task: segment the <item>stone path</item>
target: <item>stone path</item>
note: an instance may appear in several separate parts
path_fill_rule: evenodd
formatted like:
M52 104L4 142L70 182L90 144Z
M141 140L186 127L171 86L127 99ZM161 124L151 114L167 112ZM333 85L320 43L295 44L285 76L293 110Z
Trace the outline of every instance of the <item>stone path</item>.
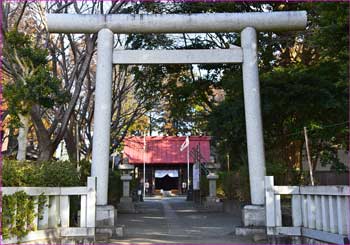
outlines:
M253 243L252 239L245 237L233 236L234 227L240 225L240 212L236 215L228 214L220 212L212 212L195 208L192 202L188 202L182 197L172 197L170 198L156 198L148 199L144 202L136 204L138 213L134 214L118 214L117 223L126 227L125 237L119 240L113 239L108 243L123 244L170 243L192 244L219 243L224 244Z

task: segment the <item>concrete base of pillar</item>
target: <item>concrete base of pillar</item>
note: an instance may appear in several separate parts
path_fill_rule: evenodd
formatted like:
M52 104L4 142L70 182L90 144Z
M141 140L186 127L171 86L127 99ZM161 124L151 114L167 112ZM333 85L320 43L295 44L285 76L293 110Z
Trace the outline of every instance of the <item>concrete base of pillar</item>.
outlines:
M118 212L121 213L134 213L136 212L134 204L131 197L121 197L120 202L118 205Z
M247 236L251 236L255 234L259 234L262 235L266 234L265 215L265 207L261 205L247 205L243 207L242 212L242 216L243 226L241 227L236 227L235 230L235 234L238 235Z
M97 205L96 208L96 227L114 227L115 214L115 210L114 206L110 205Z
M218 199L215 197L206 197L205 204L204 202L204 207L209 209L213 211L223 211L223 204L224 203L220 202L215 201Z
M242 218L243 224L245 227L252 226L259 227L266 226L265 223L265 207L261 205L245 205L242 211Z

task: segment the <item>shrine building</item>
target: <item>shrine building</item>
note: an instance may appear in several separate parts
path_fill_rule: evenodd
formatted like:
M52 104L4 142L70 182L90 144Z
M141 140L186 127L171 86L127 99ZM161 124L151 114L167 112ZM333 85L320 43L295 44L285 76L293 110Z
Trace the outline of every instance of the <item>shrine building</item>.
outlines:
M173 194L184 194L187 190L187 155L189 155L189 169L190 183L192 183L193 164L195 163L195 151L200 151L201 159L202 162L210 162L210 136L189 136L189 148L185 147L181 152L181 146L186 146L186 136L155 136L137 137L127 137L124 141L124 147L123 158L128 158L129 164L135 165L134 177L139 180L139 184L143 184L143 169L145 168L146 177L145 184L145 192L149 195L158 194L162 191L169 191Z

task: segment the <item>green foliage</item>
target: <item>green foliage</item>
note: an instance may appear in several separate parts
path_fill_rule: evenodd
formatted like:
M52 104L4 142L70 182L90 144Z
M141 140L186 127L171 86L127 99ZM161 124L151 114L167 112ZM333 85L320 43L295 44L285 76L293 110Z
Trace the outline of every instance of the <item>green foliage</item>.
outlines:
M346 62L349 60L349 53L347 48L349 39L349 18L348 20L349 11L348 13L349 3L344 2L342 3L325 3L311 4L309 3L304 5L310 8L309 12L313 14L309 15L310 22L315 26L315 32L310 41L313 46L317 48L322 47L321 54L323 58L330 59L335 61L340 59Z
M62 186L60 187L67 186L79 186L81 181L80 182L80 177L75 164L67 161L54 161L52 162L43 162L39 164L40 171L39 173L41 181L37 184L40 186Z
M4 83L3 91L4 97L7 102L9 112L15 117L18 113L24 114L28 114L33 104L38 104L46 108L51 108L56 104L62 103L67 99L68 93L61 90L61 82L56 78L51 75L48 64L48 54L47 50L34 46L33 42L29 36L16 30L5 33L4 47L3 50L4 56L9 64L5 69L11 78L11 81Z
M340 146L335 143L335 138L333 138L329 141L325 143L321 152L320 153L320 161L322 166L325 166L330 165L332 170L336 171L338 173L348 170L347 166L339 160L338 153Z
M308 174L294 168L287 168L283 162L272 162L268 161L267 163L266 161L266 175L269 176L274 176L274 181L276 185L304 185L308 182L309 178Z
M33 197L28 196L25 192L21 191L15 193L12 195L4 195L2 201L2 234L4 239L7 239L11 237L16 237L19 239L23 238L26 235L31 231L38 229L32 224L36 216L34 211L34 207L35 203Z
M123 182L121 179L121 174L119 170L110 171L112 170L109 171L108 190L108 204L116 206L119 202L123 194ZM132 191L136 189L138 184L137 179L133 178L130 182L130 191Z
M249 176L247 167L244 165L237 170L228 172L227 171L219 173L219 177L218 188L223 190L224 198L228 199L229 200L238 200L242 202L246 202L249 201L250 197L249 180Z
M205 197L209 196L209 181L207 177L208 176L206 176L202 174L200 176L200 191L201 197Z
M76 168L76 164L67 161L37 162L26 161L22 162L12 160L4 159L2 168L3 186L16 186L45 187L68 186L79 186L81 183L81 177ZM28 196L25 192L17 192L13 195L8 195L3 197L2 209L3 211L2 221L3 233L5 239L14 236L20 239L31 231L37 229L32 225L36 215L41 219L47 197L42 194L36 200L37 204L35 202L33 197ZM73 196L71 199L71 211L76 213L79 208L79 200ZM36 214L34 208L34 204L38 205L38 213Z
M121 177L120 172L121 171L111 171L109 172L108 191L108 204L116 206L119 202L119 201L122 196L123 186L122 182L120 178Z
M13 160L4 159L3 164L3 186L39 186L44 187L67 186L79 186L81 182L80 181L80 177L75 164L67 161L35 162L28 161L20 162Z
M90 161L86 159L83 159L79 161L79 174L82 186L87 184L87 179L90 175L91 177L91 163Z
M291 184L305 181L302 172L294 171L302 165L301 152L304 142L303 127L307 127L309 134L309 143L314 166L316 166L318 159L332 169L338 171L346 170L336 154L338 149L345 149L348 144L347 140L348 102L348 60L349 55L348 46L348 3L337 4L333 3L308 3L282 6L276 3L270 5L274 9L284 10L305 9L310 13L308 17L310 21L307 31L293 34L287 33L259 33L259 62L262 108L267 165L269 171L287 175L284 181L289 180ZM212 107L212 111L207 118L208 126L207 130L211 133L220 156L224 156L220 161L225 163L227 152L230 156L230 166L236 167L246 164L246 135L241 67L232 66L225 69L220 84L226 93L224 101Z

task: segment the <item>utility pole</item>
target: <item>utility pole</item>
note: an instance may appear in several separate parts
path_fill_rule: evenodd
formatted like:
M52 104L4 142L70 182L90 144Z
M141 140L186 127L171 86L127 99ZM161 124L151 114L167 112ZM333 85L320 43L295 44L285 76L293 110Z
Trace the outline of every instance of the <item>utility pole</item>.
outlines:
M311 183L312 186L314 186L313 170L312 167L310 154L309 149L308 143L308 139L307 130L305 126L304 128L304 132L305 140L306 148L308 163L310 175Z

